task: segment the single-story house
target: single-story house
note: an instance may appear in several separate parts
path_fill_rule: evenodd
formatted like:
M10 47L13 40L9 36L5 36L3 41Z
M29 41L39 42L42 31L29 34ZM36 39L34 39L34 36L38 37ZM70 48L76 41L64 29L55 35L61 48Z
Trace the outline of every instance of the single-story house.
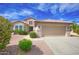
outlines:
M27 29L28 26L32 26L34 31L40 36L68 36L71 31L70 27L72 24L73 23L62 20L39 20L41 21L37 20L36 20L32 18L27 18L29 19L25 19L24 21L16 21L12 22L13 24L13 30L20 29L25 30L23 29Z

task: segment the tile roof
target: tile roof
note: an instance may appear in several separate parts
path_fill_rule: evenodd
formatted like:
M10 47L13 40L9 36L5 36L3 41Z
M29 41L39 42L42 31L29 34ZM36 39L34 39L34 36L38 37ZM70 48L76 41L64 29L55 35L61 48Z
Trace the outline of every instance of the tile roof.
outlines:
M40 22L50 22L61 23L72 23L72 22L61 20L56 20L50 19L46 19L44 20L35 20L33 21ZM26 21L19 21L20 22L28 23ZM18 22L18 21L14 21L11 23L17 22Z
M51 22L62 23L72 23L72 22L61 20L54 20L49 19L45 20L37 21L38 22Z

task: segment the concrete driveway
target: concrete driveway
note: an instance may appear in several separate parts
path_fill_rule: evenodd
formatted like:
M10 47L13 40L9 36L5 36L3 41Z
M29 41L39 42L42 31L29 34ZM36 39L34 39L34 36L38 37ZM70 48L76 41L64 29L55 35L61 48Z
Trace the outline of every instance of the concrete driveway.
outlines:
M79 55L79 37L60 37L56 36L54 37L44 37L42 38L47 44L50 48L52 50L53 54L58 55Z

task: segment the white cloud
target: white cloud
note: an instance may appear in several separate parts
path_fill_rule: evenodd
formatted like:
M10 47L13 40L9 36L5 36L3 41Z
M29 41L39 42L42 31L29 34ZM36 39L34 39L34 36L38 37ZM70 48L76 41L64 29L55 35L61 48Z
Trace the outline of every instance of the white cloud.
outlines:
M12 19L17 19L17 14L19 13L14 12L10 13L12 12L8 13L4 12L6 13L1 13L0 16L4 16L5 18Z
M75 11L79 9L79 4L75 3L76 4L72 4L69 6L71 7L67 9L67 12L70 12Z
M19 14L20 15L25 15L23 16L28 15L33 15L33 12L29 10L25 9L24 9L20 11Z
M60 4L55 4L47 8L51 9L50 10L52 14L57 14L55 13L60 12L62 14L64 14L64 12L69 13L67 12L72 12L78 10L79 10L79 5L78 7L79 4L73 3L62 3ZM58 10L59 10L60 11L58 11Z
M56 14L58 6L56 5L54 5L50 7L50 9L51 13Z
M40 6L36 7L40 10L44 11L45 9L45 5L46 4L42 3L38 5Z
M79 6L79 4L75 3L65 3L67 4L64 3L62 4L60 4L59 11L62 12L65 10L67 12L71 12L76 10L79 9L78 4Z
M38 9L42 11L48 11L48 10L50 7L49 8L50 4L42 3L41 3L37 6L37 10Z
M17 11L11 12L7 12L7 11L3 13L0 13L0 16L2 16L9 19L18 19L22 16L28 16L33 15L33 12L29 10L25 9L20 10L22 11L15 12Z
M69 7L70 4L65 3L67 4L62 3L64 4L60 4L59 9L60 12L62 12Z

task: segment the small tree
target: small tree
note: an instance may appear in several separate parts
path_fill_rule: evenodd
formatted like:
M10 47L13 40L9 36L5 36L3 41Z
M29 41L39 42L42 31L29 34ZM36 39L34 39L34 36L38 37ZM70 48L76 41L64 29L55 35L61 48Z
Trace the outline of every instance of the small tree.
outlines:
M6 46L8 44L11 37L11 24L8 20L1 16L0 17L0 44L3 44L1 45Z

